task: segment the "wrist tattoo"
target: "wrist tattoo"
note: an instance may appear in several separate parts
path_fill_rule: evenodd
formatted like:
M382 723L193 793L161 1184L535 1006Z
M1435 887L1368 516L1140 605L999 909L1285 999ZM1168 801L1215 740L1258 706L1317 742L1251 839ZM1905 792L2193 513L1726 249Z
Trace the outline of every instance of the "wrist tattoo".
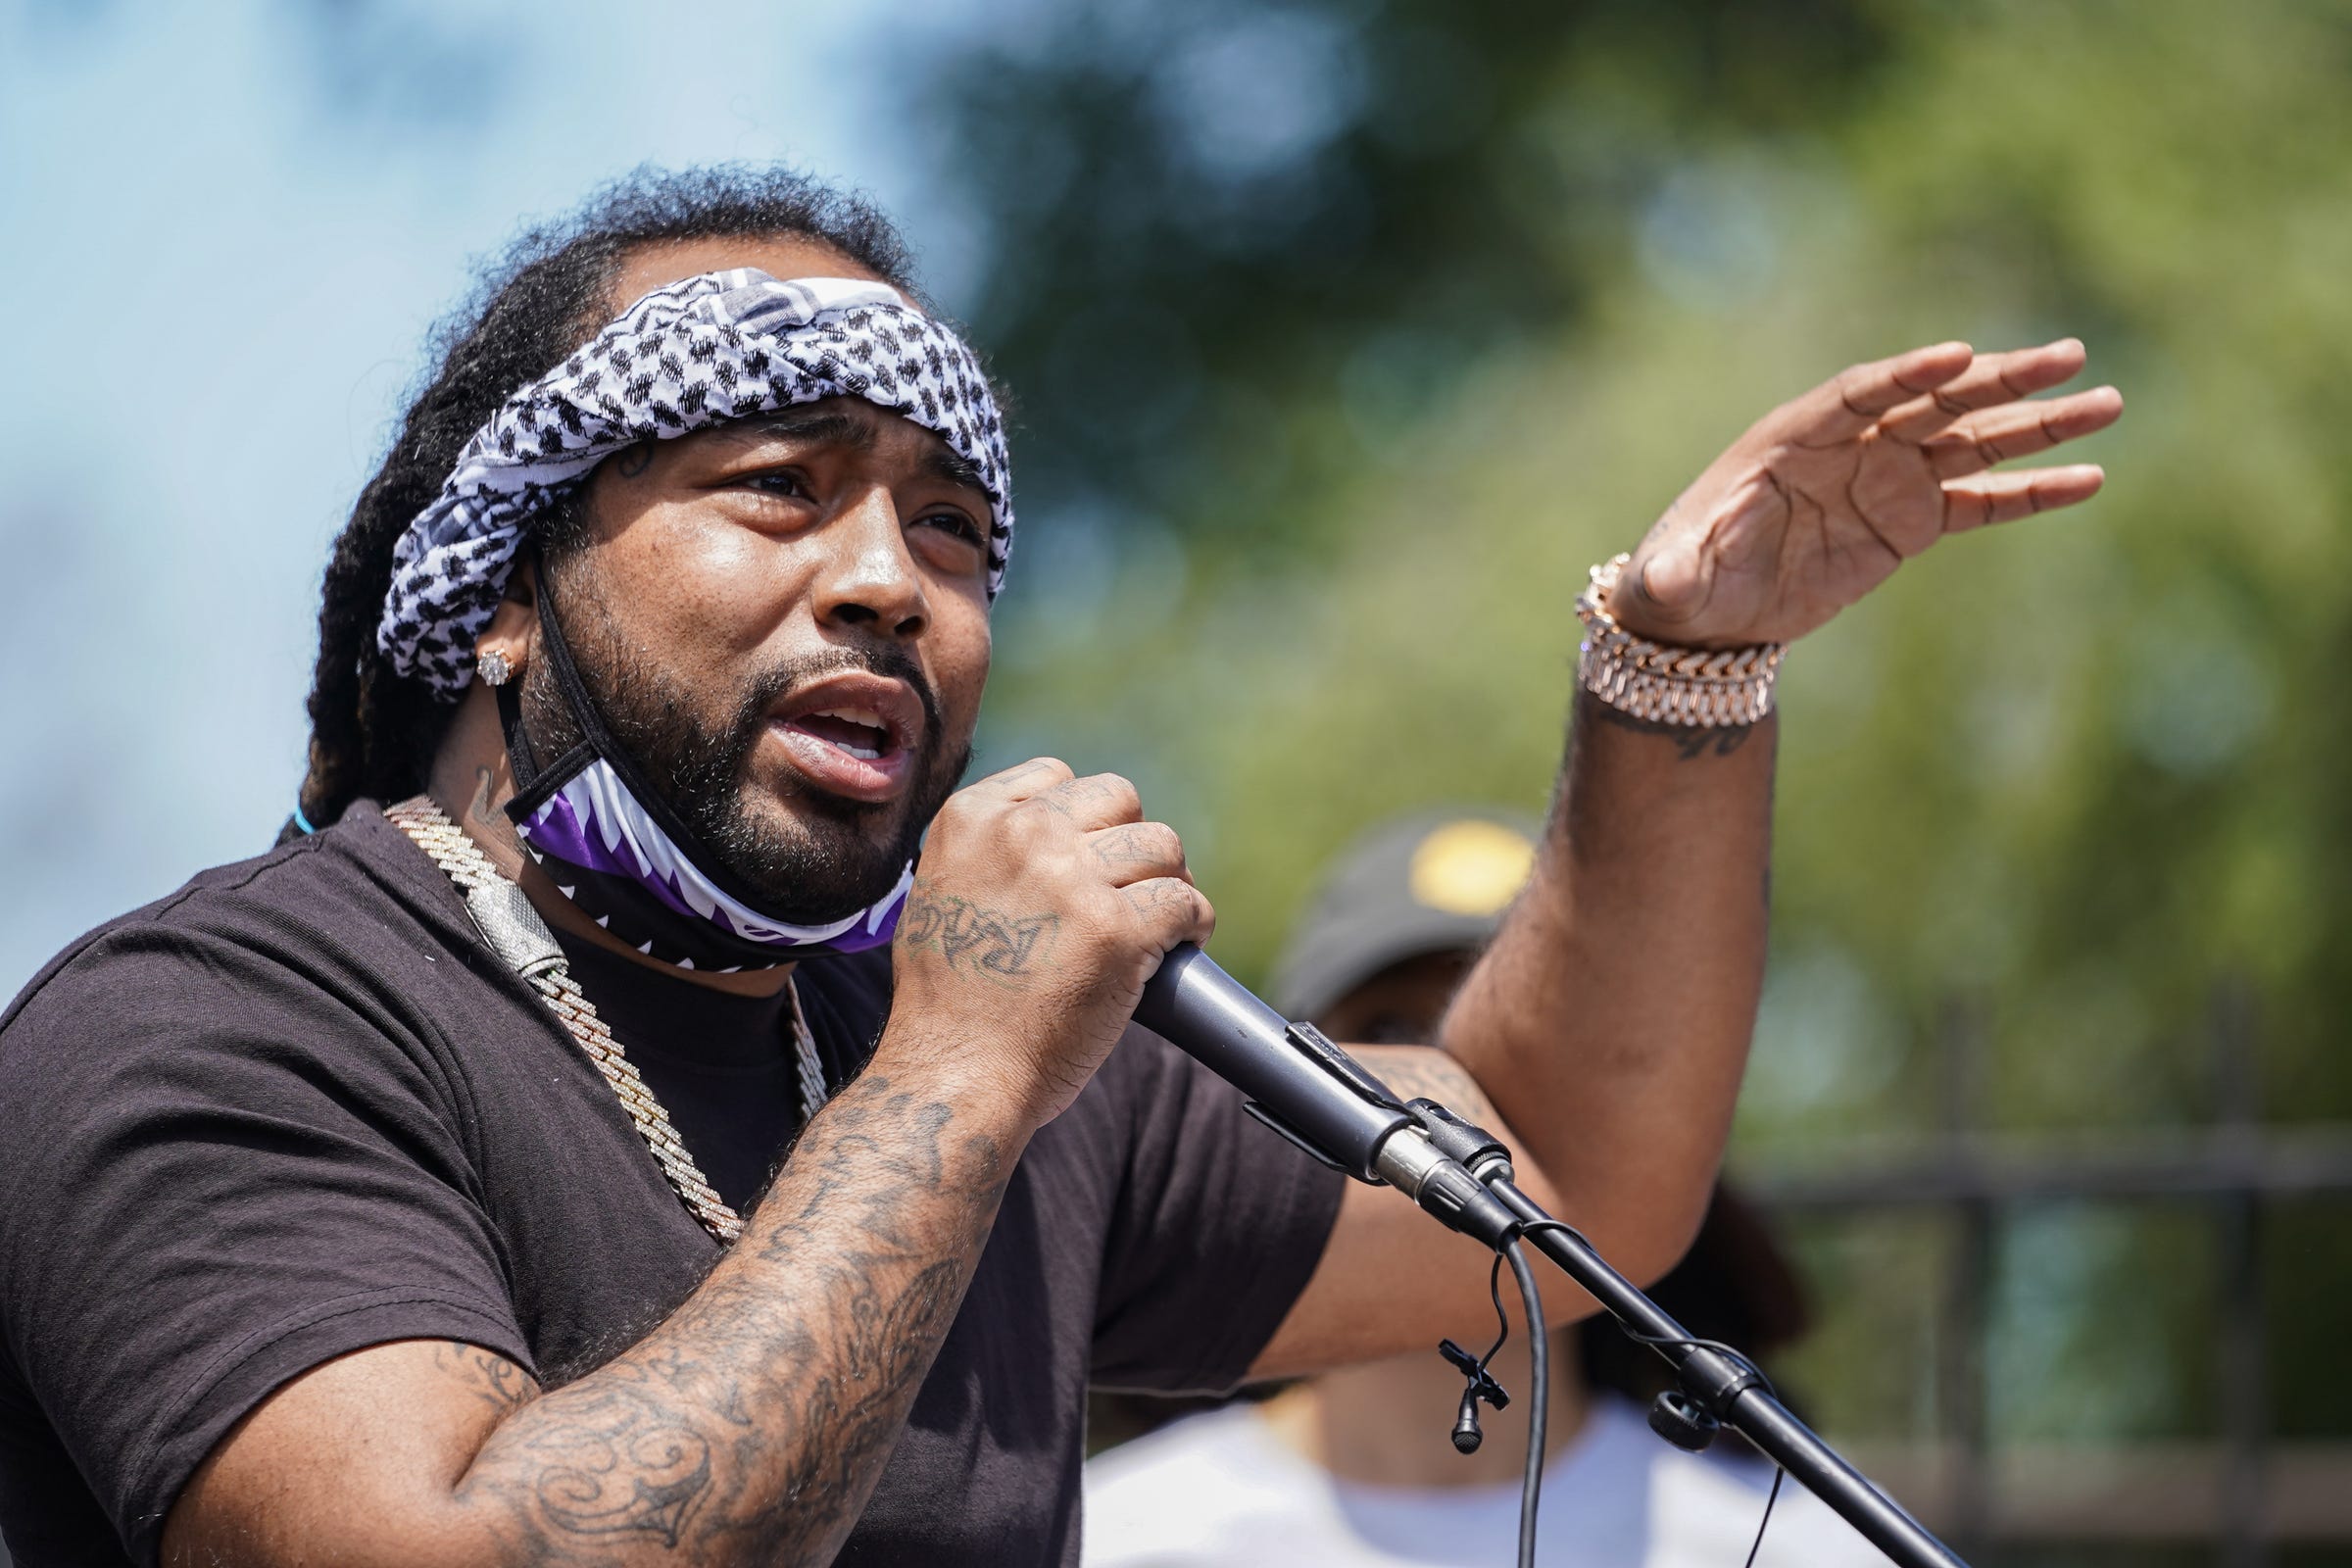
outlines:
M1591 700L1590 710L1614 727L1668 739L1677 747L1678 760L1688 761L1711 753L1717 757L1729 757L1745 745L1757 726L1752 724L1709 727L1672 724L1640 717L1594 698Z

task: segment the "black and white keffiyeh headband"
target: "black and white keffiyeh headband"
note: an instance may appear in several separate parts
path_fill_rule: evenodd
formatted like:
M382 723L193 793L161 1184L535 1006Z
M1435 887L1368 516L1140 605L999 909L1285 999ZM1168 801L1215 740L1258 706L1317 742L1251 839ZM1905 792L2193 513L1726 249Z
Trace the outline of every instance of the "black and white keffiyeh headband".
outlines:
M399 540L377 641L398 673L423 680L444 701L455 701L472 678L474 643L499 604L517 550L535 516L582 482L603 459L639 442L678 437L727 420L836 396L856 396L930 429L978 471L992 506L988 589L992 598L1002 588L1014 523L1002 416L976 356L953 330L909 306L894 289L873 281L819 277L781 280L752 268L693 276L648 293L556 369L514 394L470 440L439 494Z

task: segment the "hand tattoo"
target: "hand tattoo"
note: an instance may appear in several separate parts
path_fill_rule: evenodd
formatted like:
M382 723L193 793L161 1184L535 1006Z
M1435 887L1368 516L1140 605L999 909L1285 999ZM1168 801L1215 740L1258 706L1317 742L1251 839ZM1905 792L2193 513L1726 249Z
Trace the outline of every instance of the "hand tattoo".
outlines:
M932 893L918 880L907 899L898 934L908 952L937 951L952 970L968 971L1008 984L1024 978L1037 968L1044 967L1058 926L1058 916L1050 912L1021 916L980 906L958 898Z

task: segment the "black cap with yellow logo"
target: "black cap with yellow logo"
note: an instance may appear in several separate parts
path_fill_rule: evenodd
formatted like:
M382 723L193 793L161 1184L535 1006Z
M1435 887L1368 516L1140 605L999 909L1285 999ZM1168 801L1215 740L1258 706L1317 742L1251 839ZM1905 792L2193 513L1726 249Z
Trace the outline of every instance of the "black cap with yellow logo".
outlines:
M1489 940L1532 870L1541 826L1533 816L1494 808L1423 810L1387 822L1360 837L1339 859L1277 962L1270 1001L1287 1018L1311 1019L1363 982L1395 964L1429 954L1478 950Z

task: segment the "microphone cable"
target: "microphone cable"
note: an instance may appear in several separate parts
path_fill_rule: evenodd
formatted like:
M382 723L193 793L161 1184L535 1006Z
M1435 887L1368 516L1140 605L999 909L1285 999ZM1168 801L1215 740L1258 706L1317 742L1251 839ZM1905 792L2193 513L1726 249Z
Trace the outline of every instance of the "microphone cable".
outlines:
M1508 1396L1491 1379L1490 1365L1508 1341L1509 1323L1500 1291L1500 1271L1507 1260L1519 1289L1530 1336L1533 1388L1528 1394L1529 1439L1522 1482L1517 1560L1520 1568L1535 1568L1538 1513L1547 1441L1549 1382L1548 1344L1538 1284L1523 1246L1514 1238L1493 1255L1490 1270L1490 1297L1497 1321L1497 1337L1483 1355L1473 1358L1447 1339L1440 1350L1467 1380L1453 1438L1457 1451L1474 1452L1479 1445L1476 1406L1482 1399L1499 1408L1508 1403Z
M1497 1256L1489 1283L1499 1321L1503 1317L1499 1292L1498 1266L1507 1258L1518 1282L1530 1334L1535 1387L1531 1393L1529 1452L1522 1488L1518 1568L1535 1568L1536 1524L1546 1443L1548 1393L1547 1341L1538 1286L1522 1243L1515 1237ZM1620 1330L1637 1343L1659 1348L1677 1347L1714 1350L1753 1375L1766 1394L1780 1397L1769 1377L1745 1353L1715 1340L1646 1335L1621 1322ZM1764 1508L1743 1568L1754 1568L1785 1478L1786 1469L1776 1463ZM1585 1243L1582 1233L1557 1218L1523 1223L1517 1235L1541 1229L1557 1229ZM1502 1346L1500 1337L1485 1360L1490 1360Z
M1537 1520L1546 1450L1549 1385L1549 1337L1535 1273L1522 1243L1515 1239L1508 1243L1502 1257L1508 1261L1519 1288L1529 1334L1532 1359L1528 1448L1522 1486L1518 1552L1519 1568L1536 1568Z

